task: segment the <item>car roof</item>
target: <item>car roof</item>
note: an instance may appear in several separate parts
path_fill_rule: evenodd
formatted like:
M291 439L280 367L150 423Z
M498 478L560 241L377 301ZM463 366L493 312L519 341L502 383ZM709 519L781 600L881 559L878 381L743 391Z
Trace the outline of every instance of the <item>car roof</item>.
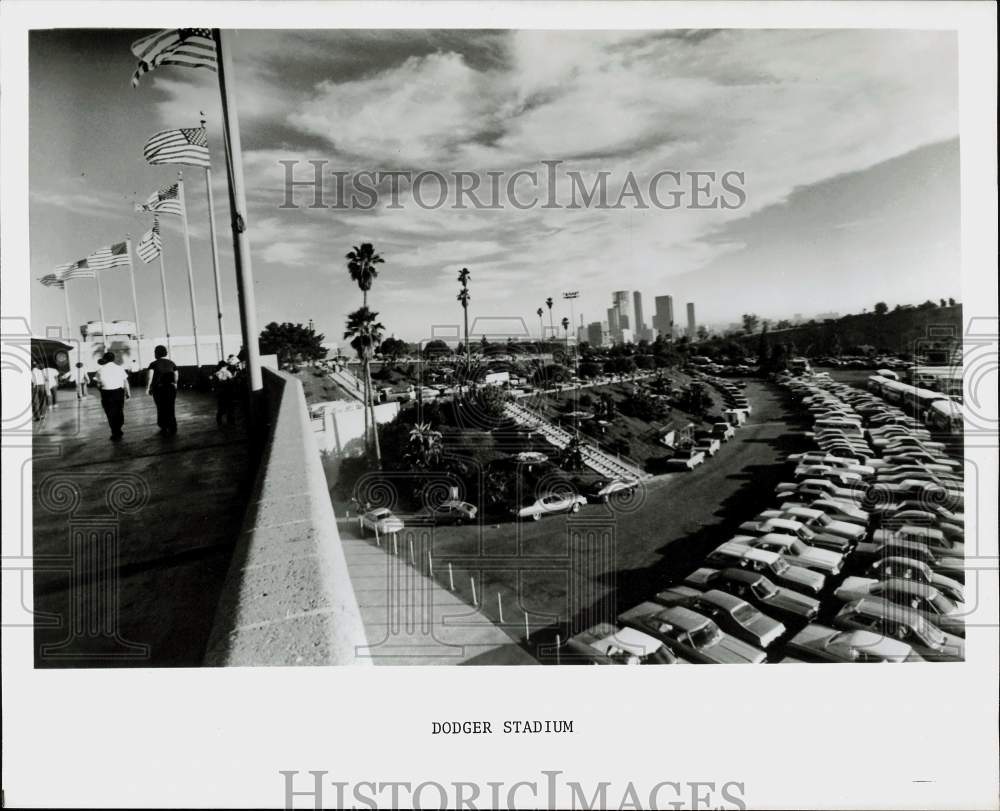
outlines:
M723 570L721 574L728 579L744 582L753 585L766 576L761 573L735 567L728 567Z
M690 609L680 606L674 606L661 611L657 616L659 620L675 625L682 630L688 632L696 630L711 621L705 617Z
M696 599L703 599L727 610L732 610L745 604L745 601L735 596L723 591L715 589L710 589Z
M918 611L886 600L882 598L872 596L856 600L847 604L840 613L854 612L887 619L894 621L900 620L912 625L923 626L924 622Z
M610 648L616 647L636 656L646 656L656 651L664 645L661 641L641 631L630 628L623 628L590 644L594 647L606 654Z
M759 549L739 543L733 541L729 541L719 546L715 551L720 553L729 555L740 558L747 558L757 560L769 564L774 562L780 558L779 554L774 552ZM747 538L747 540L757 540L755 539Z

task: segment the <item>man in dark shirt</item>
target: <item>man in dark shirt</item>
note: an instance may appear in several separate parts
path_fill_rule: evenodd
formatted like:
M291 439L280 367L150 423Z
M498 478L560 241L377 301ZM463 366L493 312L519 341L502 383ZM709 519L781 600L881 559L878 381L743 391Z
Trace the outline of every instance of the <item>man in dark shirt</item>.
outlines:
M161 433L167 436L174 436L177 432L177 424L175 414L175 404L178 380L178 373L176 365L167 358L167 348L159 344L154 350L155 360L148 366L146 392L153 397L157 411L157 422Z

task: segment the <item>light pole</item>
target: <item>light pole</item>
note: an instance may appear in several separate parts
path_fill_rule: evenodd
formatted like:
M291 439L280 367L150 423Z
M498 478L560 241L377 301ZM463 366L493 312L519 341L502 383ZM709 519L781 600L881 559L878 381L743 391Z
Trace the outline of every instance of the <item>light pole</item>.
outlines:
M574 344L573 360L574 362L574 390L575 394L574 411L574 426L577 437L579 437L579 397L580 385L578 373L578 353L579 337L578 334ZM577 330L575 319L575 301L579 296L579 291L568 291L562 293L563 300L569 300L571 311L571 326Z

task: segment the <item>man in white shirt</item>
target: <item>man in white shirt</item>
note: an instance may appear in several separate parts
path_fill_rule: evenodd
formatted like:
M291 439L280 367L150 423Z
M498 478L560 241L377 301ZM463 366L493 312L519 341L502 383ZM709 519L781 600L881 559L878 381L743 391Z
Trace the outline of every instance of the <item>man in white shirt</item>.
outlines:
M96 382L101 392L101 401L112 432L111 441L118 441L123 437L122 427L124 423L124 401L131 398L130 389L126 371L116 362L114 352L106 352L98 362L100 367L96 374Z
M87 373L84 369L82 363L78 362L75 367L63 375L62 379L73 383L76 389L77 399L83 399L88 397L87 389L89 384L89 378Z
M45 418L47 412L48 396L46 374L38 361L32 361L31 368L32 392L32 403L33 421L38 422Z
M49 399L49 406L53 409L57 408L57 392L59 380L59 375L58 370L48 365L44 370Z

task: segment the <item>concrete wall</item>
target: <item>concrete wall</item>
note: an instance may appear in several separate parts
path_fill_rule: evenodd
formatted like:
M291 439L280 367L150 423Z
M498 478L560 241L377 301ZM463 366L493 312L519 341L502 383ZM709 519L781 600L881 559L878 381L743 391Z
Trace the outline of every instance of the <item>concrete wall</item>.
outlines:
M300 381L285 373L264 369L264 377L270 426L254 489L218 609L205 660L207 665L327 665L370 664L371 658L355 656L356 647L367 645L359 608L348 572L326 481Z
M325 452L350 455L363 449L365 420L363 406L358 408L322 409L322 417L314 417L312 421L312 429L315 434L318 447ZM374 409L376 423L381 424L391 422L399 412L400 407L398 402L389 402L376 405Z

